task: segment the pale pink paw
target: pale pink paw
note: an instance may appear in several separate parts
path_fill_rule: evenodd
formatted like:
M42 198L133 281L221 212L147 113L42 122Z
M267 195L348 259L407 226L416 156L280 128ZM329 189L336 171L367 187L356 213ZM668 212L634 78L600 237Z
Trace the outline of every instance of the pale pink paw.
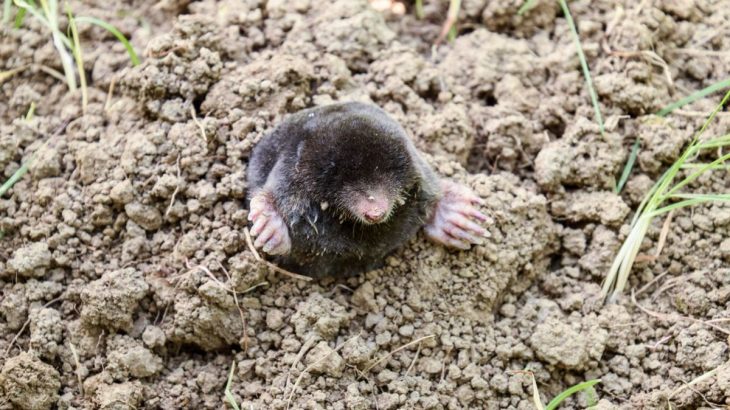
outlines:
M467 187L444 179L441 184L442 192L442 197L437 204L431 221L424 228L426 235L429 239L444 246L466 250L470 248L471 244L483 244L483 238L490 236L489 232L479 224L491 222L491 219L479 211L475 205L480 205L485 202Z
M291 249L291 241L288 232L287 225L278 211L270 194L265 191L261 191L251 199L248 219L253 223L250 233L255 238L254 245L257 248L261 248L266 253L272 255L281 255L289 253Z

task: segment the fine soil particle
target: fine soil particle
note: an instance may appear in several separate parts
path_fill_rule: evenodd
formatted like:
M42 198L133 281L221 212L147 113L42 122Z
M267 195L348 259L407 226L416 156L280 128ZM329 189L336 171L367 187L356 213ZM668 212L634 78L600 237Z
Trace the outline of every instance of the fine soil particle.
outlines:
M143 62L134 68L116 37L93 25L79 24L89 101L84 114L80 94L47 73L63 69L47 29L29 14L19 29L1 28L0 72L23 68L0 84L0 171L4 180L29 161L31 171L0 199L0 352L0 409L224 409L224 390L232 367L231 395L243 409L534 409L531 370L545 402L576 383L598 377L598 409L721 407L730 404L730 352L727 335L730 312L730 206L717 203L674 212L669 223L657 218L649 228L628 284L634 295L604 306L599 294L601 283L629 229L633 209L688 143L718 100L715 95L662 118L654 114L669 103L727 77L730 37L724 34L730 11L724 1L571 1L568 5L576 22L605 121L605 132L598 127L569 28L557 1L541 0L521 16L516 13L524 1L463 0L456 40L431 48L446 14L447 2L424 2L424 19L417 19L409 2L405 15L378 11L365 0L322 2L307 0L172 0L161 2L69 2L76 14L104 18L131 39ZM429 244L421 234L390 255L382 268L353 278L304 281L273 272L247 248L246 169L252 148L289 113L342 100L376 103L398 121L439 174L470 186L485 202L481 210L493 219L486 242L463 253ZM698 178L688 188L695 192L728 192L725 171ZM641 148L623 192L614 190L635 140ZM730 118L722 112L701 138L727 134ZM585 408L591 403L587 394L567 399L564 408ZM719 153L707 151L695 160L711 162ZM36 105L33 118L24 118L32 102Z

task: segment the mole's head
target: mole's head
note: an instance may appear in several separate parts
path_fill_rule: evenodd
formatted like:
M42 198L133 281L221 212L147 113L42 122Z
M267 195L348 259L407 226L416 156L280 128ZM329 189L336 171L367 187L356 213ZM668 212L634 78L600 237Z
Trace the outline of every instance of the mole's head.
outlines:
M304 180L309 185L308 190L324 207L334 207L333 211L342 217L367 225L379 224L387 221L397 207L403 204L409 191L415 183L414 165L408 148L405 132L390 119L383 124L380 117L342 114L348 118L318 127L318 136L306 140L300 147L298 164Z

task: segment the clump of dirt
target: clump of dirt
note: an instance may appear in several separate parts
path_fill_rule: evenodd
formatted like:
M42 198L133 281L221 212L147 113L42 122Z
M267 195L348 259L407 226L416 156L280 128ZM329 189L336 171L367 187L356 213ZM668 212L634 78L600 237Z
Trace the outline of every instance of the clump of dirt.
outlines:
M61 386L59 372L52 366L43 362L31 354L23 352L18 355L7 360L0 372L0 389L9 403L19 409L28 410L47 409L54 405L58 399L58 392Z
M0 71L26 67L0 85L0 171L6 179L33 157L31 169L0 201L0 352L0 409L101 408L222 408L229 371L235 365L230 392L243 409L329 408L382 409L533 408L531 370L545 399L581 381L597 377L598 408L692 408L728 405L728 303L730 299L730 207L720 203L676 211L651 225L629 282L633 295L603 307L599 286L629 228L631 212L663 172L681 153L715 103L708 98L663 118L653 114L668 103L726 77L728 37L720 35L730 12L721 2L700 2L689 8L672 1L622 2L578 0L569 3L592 72L607 130L598 127L568 26L556 1L542 0L520 17L515 13L523 2L463 1L456 41L431 49L446 12L446 3L427 2L423 21L408 15L381 14L364 1L205 0L194 2L71 4L76 13L101 17L118 27L142 53L142 65L130 67L124 48L98 26L79 27L90 86L87 113L81 111L79 92L71 92L42 67L63 70L47 31L29 15L20 29L1 28ZM438 174L469 185L485 202L481 210L493 219L486 242L466 252L453 252L428 243L419 235L386 259L384 268L355 277L305 281L274 272L256 258L247 245L246 170L251 148L286 115L311 106L351 100L376 103L401 123ZM728 183L723 172L699 178L688 187L697 192L727 192ZM641 143L637 164L622 193L614 190L633 143ZM724 135L730 120L722 113L701 138ZM565 404L584 409L589 400L577 395ZM38 106L32 119L23 118L32 102ZM705 153L697 161L714 160L718 153Z

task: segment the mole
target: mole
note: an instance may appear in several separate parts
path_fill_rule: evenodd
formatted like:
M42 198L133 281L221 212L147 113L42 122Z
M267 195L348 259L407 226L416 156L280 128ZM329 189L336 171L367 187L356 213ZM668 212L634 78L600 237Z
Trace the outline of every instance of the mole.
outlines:
M384 111L374 105L355 102L347 102L306 109L289 116L255 146L250 158L248 170L249 219L255 247L270 255L274 263L287 270L314 277L356 275L382 266L385 257L423 229L427 238L446 247L467 250L474 244L481 244L489 232L483 227L490 219L476 208L485 202L467 187L446 179L439 178L419 153L403 128Z

